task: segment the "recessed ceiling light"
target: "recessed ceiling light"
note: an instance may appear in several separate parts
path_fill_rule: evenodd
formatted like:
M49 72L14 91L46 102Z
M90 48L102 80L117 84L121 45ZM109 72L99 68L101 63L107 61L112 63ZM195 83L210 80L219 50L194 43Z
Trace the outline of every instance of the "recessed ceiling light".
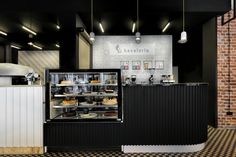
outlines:
M34 35L36 35L38 34L34 31L24 26L22 26L23 29Z
M60 48L60 45L59 44L55 44L56 47Z
M13 45L11 45L11 47L19 50L20 49L22 49L20 47Z
M29 45L40 50L42 50L42 47L39 46L34 44L31 42L29 42L28 45Z
M7 33L3 32L4 31L0 31L0 35L1 34L5 36L7 36Z
M59 31L60 30L60 26L58 25L56 25L56 27Z
M134 33L135 29L135 25L137 24L133 23L132 29L132 33Z
M100 28L102 32L103 34L104 32L104 31L103 27L101 23L99 23Z
M162 32L165 32L169 26L170 24L170 22L168 22L163 29Z

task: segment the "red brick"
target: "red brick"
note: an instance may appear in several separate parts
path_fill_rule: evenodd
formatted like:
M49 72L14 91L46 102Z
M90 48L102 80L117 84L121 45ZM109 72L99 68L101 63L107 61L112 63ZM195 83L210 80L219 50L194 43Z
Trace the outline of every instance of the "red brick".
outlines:
M236 112L236 19L232 20L230 23L230 38L231 36L230 45L230 55L229 57L228 50L228 44L229 46L228 37L228 25L221 26L221 17L218 17L217 22L217 51L218 49L217 56L217 70L218 68L217 75L218 82L217 80L218 87L217 91L218 96L217 101L218 99L218 126L223 128L228 127L236 126L236 116L235 118ZM228 112L229 98L229 84L230 86L230 92L231 110L233 113L234 117L226 115L227 110ZM230 64L230 85L229 82L229 72L228 68ZM225 18L227 19L229 14L225 14ZM230 56L230 62L229 64L228 60ZM232 12L230 12L230 13L232 17Z

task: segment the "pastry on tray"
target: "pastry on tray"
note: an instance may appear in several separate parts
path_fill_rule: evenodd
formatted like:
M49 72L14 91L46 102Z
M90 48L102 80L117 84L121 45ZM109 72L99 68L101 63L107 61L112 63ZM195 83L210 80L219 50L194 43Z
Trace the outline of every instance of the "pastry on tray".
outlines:
M62 101L62 105L75 105L79 102L77 100L73 99L71 100L64 100Z
M61 81L61 84L72 84L74 83L70 80L65 80Z
M97 117L97 114L95 113L89 113L85 114L80 114L80 117L83 118L93 118Z
M113 93L115 91L113 90L105 90L106 93Z
M96 105L96 102L92 101L93 102L81 102L80 105L83 106L91 106Z
M104 98L102 102L102 104L107 105L116 105L117 103L117 98L111 98L113 99L105 98Z
M91 80L90 83L101 83L101 81L99 80Z

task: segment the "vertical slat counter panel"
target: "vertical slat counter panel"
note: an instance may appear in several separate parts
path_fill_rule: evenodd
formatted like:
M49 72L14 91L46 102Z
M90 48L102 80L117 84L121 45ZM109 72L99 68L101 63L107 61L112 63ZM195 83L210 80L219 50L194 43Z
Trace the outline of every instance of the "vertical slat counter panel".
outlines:
M43 103L42 86L10 86L6 87L0 87L1 102L0 105L1 108L0 113L0 147L4 148L5 147L43 147Z
M13 91L12 97L13 103L12 102L13 111L12 109L13 113L13 146L16 147L20 145L20 117L21 114L20 109L20 88L14 88Z
M27 87L23 88L24 87L20 88L20 95L21 99L20 100L21 107L20 111L21 113L20 117L21 121L20 120L21 125L20 134L20 147L27 146L27 94L26 90L27 92Z
M6 104L5 106L6 102L6 88L0 88L0 94L1 98L0 105L1 106L0 113L0 147L2 147L6 146L6 122L7 124L6 119Z
M123 87L123 96L124 118L123 123L99 123L93 122L89 123L73 122L47 122L45 125L45 146L52 149L58 150L63 148L96 146L97 147L104 147L124 145L191 145L204 143L207 139L207 101L208 97L207 93L208 89L208 84L203 84L192 83L190 84L156 85L135 85Z
M6 142L6 146L9 147L14 146L13 143L13 132L14 128L13 126L14 124L13 119L14 115L13 110L13 101L12 97L13 93L13 88L7 87L6 92L6 100L7 98L6 104L3 105L6 105L7 110L6 115L7 113L6 120L6 125L5 127L7 128L6 133L6 138L7 138Z

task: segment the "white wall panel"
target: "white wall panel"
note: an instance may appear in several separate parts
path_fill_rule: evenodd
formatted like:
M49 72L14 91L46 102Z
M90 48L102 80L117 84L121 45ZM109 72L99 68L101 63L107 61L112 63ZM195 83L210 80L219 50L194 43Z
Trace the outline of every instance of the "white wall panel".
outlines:
M0 113L0 147L43 147L43 96L42 92L43 87L39 86L12 86L10 87L0 87L1 102L0 105L1 108Z

